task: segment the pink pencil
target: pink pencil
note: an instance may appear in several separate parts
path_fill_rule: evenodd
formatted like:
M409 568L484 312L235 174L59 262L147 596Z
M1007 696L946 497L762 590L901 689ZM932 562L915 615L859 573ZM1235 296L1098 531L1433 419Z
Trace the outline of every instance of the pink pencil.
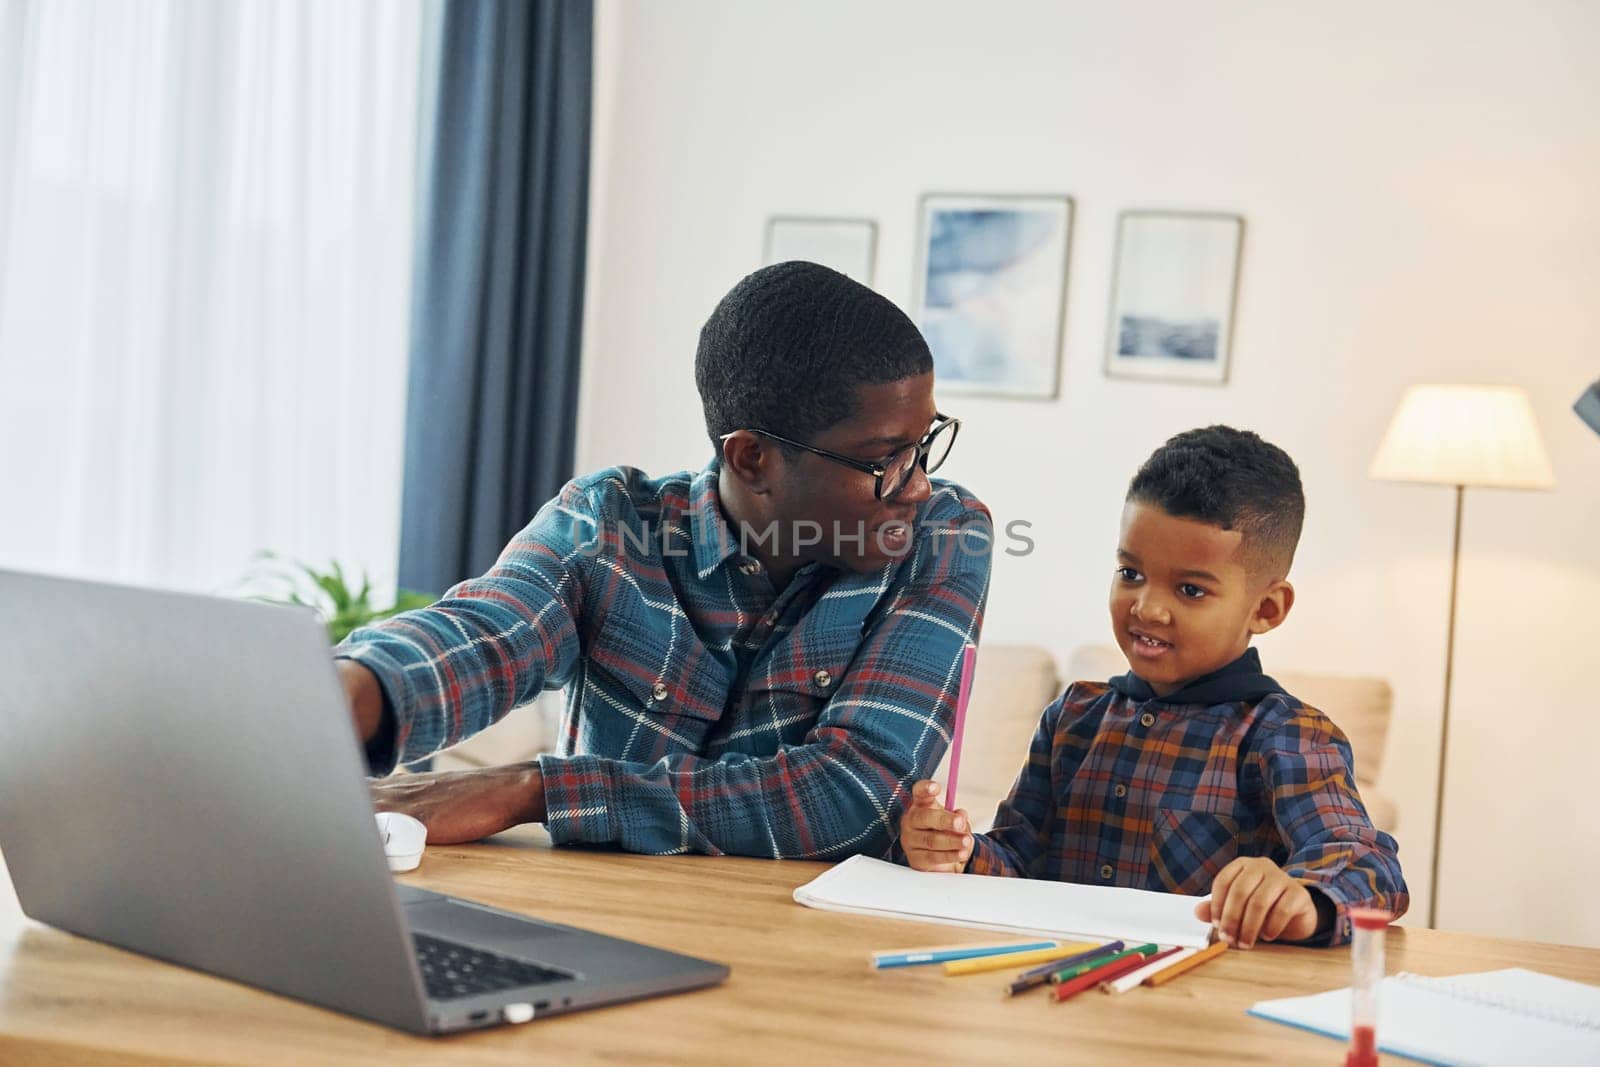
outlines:
M955 811L955 799L966 713L970 695L975 667L976 647L970 643L964 646L961 672L952 738L946 795L946 809Z

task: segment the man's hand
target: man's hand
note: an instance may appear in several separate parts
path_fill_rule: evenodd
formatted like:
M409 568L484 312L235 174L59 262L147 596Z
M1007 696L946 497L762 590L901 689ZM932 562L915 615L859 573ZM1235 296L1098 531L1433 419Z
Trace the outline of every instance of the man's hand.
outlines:
M1266 857L1237 858L1224 867L1213 881L1211 899L1198 903L1194 914L1203 921L1212 922L1229 944L1249 950L1258 939L1269 941L1304 941L1317 933L1318 911L1314 897L1307 887L1293 879Z
M963 872L973 850L973 838L970 833L971 819L965 810L947 811L940 802L941 785L934 780L921 780L914 784L911 803L900 821L900 842L911 868L924 871Z
M421 820L428 828L428 844L452 844L476 841L522 823L543 821L546 815L542 778L536 762L467 771L403 775L370 784L376 811L399 811Z

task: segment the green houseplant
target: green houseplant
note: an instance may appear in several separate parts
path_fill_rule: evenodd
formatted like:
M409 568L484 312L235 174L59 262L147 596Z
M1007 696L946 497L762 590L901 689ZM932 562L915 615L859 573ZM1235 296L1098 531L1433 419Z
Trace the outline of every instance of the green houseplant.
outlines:
M326 571L270 552L262 552L250 579L250 586L262 590L254 595L256 599L311 607L325 620L331 642L337 644L356 628L405 611L427 606L435 601L434 595L401 589L392 605L379 608L372 603L371 581L366 571L361 572L359 588L355 588L340 562L331 561Z

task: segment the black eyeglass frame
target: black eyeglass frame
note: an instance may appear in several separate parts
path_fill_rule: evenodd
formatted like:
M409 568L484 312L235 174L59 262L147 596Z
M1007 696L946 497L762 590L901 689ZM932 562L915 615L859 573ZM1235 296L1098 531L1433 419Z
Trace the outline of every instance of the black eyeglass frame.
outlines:
M918 442L895 450L881 462L864 461L760 429L752 428L748 431L787 445L798 448L867 474L873 475L875 479L874 493L876 499L883 500L883 479L890 469L888 463L907 448L916 449L914 464L922 467L924 473L931 474L943 464L944 458L930 470L927 465L928 456L935 437L948 428L951 435L949 449L953 450L961 425L961 419L936 412L935 423ZM896 488L893 495L897 495L910 483L909 479ZM724 441L734 434L728 433L719 438Z

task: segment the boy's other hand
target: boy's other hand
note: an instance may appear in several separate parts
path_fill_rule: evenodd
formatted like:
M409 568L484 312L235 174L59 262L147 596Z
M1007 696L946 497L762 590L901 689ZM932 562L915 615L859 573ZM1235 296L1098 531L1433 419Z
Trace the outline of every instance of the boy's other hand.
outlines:
M938 781L922 780L914 784L911 803L900 821L900 841L909 865L916 870L960 873L964 870L973 850L970 815L964 810L947 811L939 800L942 790Z
M1259 940L1303 941L1313 936L1317 931L1318 912L1314 898L1306 886L1292 878L1266 857L1237 858L1224 867L1214 879L1211 898L1198 904L1194 912L1199 919L1214 923L1227 943L1248 950Z

